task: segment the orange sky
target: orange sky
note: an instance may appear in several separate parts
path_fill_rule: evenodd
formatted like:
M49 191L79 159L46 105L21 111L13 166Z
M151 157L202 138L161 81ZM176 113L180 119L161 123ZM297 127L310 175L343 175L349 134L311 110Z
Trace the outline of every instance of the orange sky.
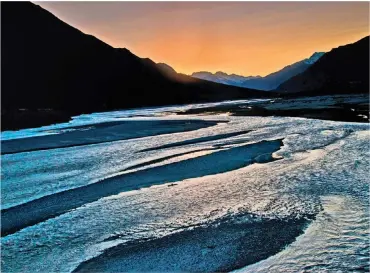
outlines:
M223 72L245 75L265 75L280 69L285 66L308 57L316 51L328 51L333 47L354 42L369 34L369 2L36 2L64 21L76 27L82 31L93 35L115 47L125 47L140 57L148 57L157 62L164 62L172 66L176 71L188 74L198 71Z

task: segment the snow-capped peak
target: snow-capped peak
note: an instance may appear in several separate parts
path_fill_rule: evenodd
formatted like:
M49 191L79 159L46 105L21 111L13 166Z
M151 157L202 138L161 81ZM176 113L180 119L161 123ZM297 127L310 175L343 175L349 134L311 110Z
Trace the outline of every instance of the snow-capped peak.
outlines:
M304 63L305 62L307 64L313 64L321 58L325 53L326 52L316 52L309 58L305 59Z

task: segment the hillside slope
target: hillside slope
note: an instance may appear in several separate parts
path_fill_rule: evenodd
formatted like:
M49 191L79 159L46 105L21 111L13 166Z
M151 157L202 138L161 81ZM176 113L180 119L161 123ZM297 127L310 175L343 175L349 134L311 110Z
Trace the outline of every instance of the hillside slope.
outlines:
M327 53L314 64L304 72L288 80L280 85L277 89L279 92L288 93L292 93L301 92L317 94L348 93L364 93L369 92L369 36L357 41L357 42L336 48Z
M16 112L20 109L28 110L49 109L46 111L59 111L68 116L82 113L152 105L180 104L184 103L236 99L260 96L265 94L256 91L207 82L178 74L174 77L165 73L153 62L149 59L142 59L133 54L127 49L116 49L92 36L87 35L63 22L49 12L34 4L27 2L1 2L1 25L2 37L1 41L2 89L2 129L33 126L32 122L28 125L17 124ZM41 119L36 114L35 119Z

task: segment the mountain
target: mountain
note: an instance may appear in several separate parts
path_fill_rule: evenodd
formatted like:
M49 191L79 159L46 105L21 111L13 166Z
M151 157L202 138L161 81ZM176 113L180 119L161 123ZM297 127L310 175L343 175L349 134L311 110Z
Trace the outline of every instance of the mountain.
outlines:
M169 76L172 76L176 74L177 72L172 67L167 64L163 63L157 63L157 65L158 69L162 71L165 74Z
M322 52L315 52L311 57L287 66L280 70L276 72L270 74L264 77L258 76L246 76L248 77L233 74L229 75L222 72L218 72L214 74L207 72L196 72L190 75L197 78L215 82L231 85L267 91L273 90L278 87L281 83L298 74L304 71L319 59L326 53Z
M224 84L238 86L242 87L244 81L249 80L255 78L260 78L260 76L249 76L247 77L234 74L228 74L220 71L213 74L214 73L203 71L199 72L193 72L191 76L196 78Z
M326 52L315 52L311 57L304 60L302 61L305 62L306 64L310 64L311 65L318 61L325 53Z
M287 66L280 70L258 79L254 79L248 80L243 82L241 86L261 90L270 91L276 89L280 84L294 76L295 76L303 72L311 66L325 54L324 52L315 52L311 57L295 63Z
M163 65L158 65L148 58L144 59L138 57L125 48L114 48L94 37L83 33L60 20L52 14L39 6L29 2L1 2L1 22L2 108L1 112L2 120L2 129L39 126L43 115L52 116L55 112L62 113L63 118L83 113L153 105L177 104L234 99L263 96L264 94L257 91L218 84L196 79L167 70L163 70ZM23 114L32 111L37 117L23 124L18 115L22 109L22 116L30 118L32 114ZM44 123L49 123L55 120L46 118Z
M327 53L304 72L282 83L277 89L281 92L290 93L301 92L317 94L346 93L365 93L369 92L369 36L368 36L358 41L357 42L336 48Z

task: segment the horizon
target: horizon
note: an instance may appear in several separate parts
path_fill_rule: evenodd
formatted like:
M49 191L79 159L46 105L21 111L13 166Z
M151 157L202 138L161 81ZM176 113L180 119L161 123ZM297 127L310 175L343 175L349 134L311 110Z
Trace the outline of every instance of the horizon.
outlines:
M155 63L165 63L173 68L179 73L190 75L195 72L220 72L245 76L266 76L296 62L306 59L316 52L327 52L339 46L353 43L369 35L369 3L363 2L233 2L229 3L219 2L58 2L34 2L67 23L86 33L94 36L115 48L126 48L139 57L152 59ZM245 30L245 36L241 30Z

